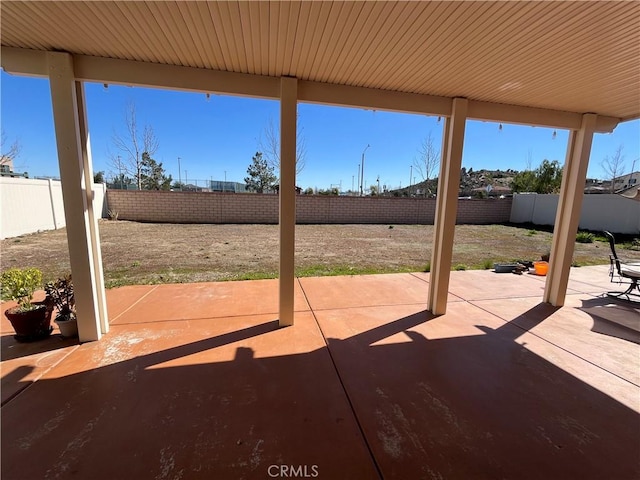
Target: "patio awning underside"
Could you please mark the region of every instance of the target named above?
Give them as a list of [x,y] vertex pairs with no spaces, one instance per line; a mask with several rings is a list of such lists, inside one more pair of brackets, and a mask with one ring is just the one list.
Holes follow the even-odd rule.
[[290,76],[305,81],[444,97],[464,97],[472,100],[615,117],[624,120],[640,116],[640,3],[632,2],[216,2],[7,2],[1,2],[2,46],[49,51],[158,64],[182,66],[271,77]]

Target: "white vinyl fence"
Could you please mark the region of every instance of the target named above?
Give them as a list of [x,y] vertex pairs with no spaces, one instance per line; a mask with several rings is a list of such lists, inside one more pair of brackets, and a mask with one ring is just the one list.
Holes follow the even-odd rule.
[[[61,182],[57,180],[43,180],[23,178],[0,177],[0,239],[8,238],[39,231],[63,228],[66,224],[64,212]],[[94,184],[93,189],[96,212],[100,212],[102,217],[106,217],[106,186],[102,184]]]
[[[588,194],[584,196],[579,228],[584,230],[599,231],[607,230],[615,233],[628,234],[640,234],[640,202],[613,194]],[[554,225],[559,195],[521,194],[514,195],[510,221],[514,223],[531,223],[539,225]]]

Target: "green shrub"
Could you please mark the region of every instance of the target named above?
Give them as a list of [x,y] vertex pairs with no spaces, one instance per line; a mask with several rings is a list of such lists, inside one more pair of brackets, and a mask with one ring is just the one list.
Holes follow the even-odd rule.
[[485,270],[494,268],[494,262],[491,260],[485,260],[482,265],[482,268],[485,269]]
[[578,233],[576,237],[576,242],[581,243],[593,243],[595,236],[594,234],[587,232],[578,232]]
[[31,302],[33,294],[42,284],[42,275],[41,271],[35,268],[24,268],[26,269],[11,268],[2,273],[1,278],[1,295],[2,300],[16,300],[21,311],[28,311],[37,308]]
[[453,267],[453,270],[458,271],[462,271],[467,270],[467,266],[464,264],[458,264]]

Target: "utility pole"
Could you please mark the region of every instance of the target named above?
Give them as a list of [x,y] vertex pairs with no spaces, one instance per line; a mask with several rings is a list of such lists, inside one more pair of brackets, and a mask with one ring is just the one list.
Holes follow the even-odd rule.
[[178,164],[179,176],[179,180],[180,190],[182,190],[181,172],[181,168],[180,163],[181,158],[179,157],[177,157]]
[[409,187],[409,195],[411,195],[412,179],[412,165],[410,165],[410,170]]
[[351,190],[353,193],[354,187],[354,177],[352,174],[352,186]]
[[362,197],[363,195],[363,190],[362,186],[364,181],[364,172],[365,158],[365,154],[366,150],[371,146],[368,144],[363,151],[362,156],[362,163],[361,176],[361,180],[360,193]]
[[358,164],[358,173],[357,177],[359,182],[358,185],[358,189],[357,189],[358,191],[361,190],[360,172],[360,164]]
[[377,177],[377,195],[380,196],[380,183],[379,174]]
[[187,170],[185,168],[185,186],[188,182],[187,178],[188,178],[187,174]]
[[121,158],[119,154],[117,157],[118,170],[119,172],[120,186],[122,190],[123,188],[123,182],[121,164]]

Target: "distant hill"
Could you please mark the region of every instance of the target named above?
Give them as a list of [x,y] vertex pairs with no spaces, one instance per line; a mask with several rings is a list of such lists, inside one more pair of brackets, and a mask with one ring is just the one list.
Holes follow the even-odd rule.
[[[477,189],[484,188],[490,185],[493,187],[504,187],[498,189],[501,193],[510,193],[510,189],[513,178],[519,171],[511,169],[505,171],[501,170],[493,170],[483,169],[479,170],[467,169],[463,167],[460,173],[460,181],[459,196],[469,196],[478,195]],[[390,191],[389,194],[395,196],[429,196],[435,194],[437,190],[438,177],[427,181],[419,182],[411,186]],[[504,188],[508,188],[509,192],[505,191]]]

